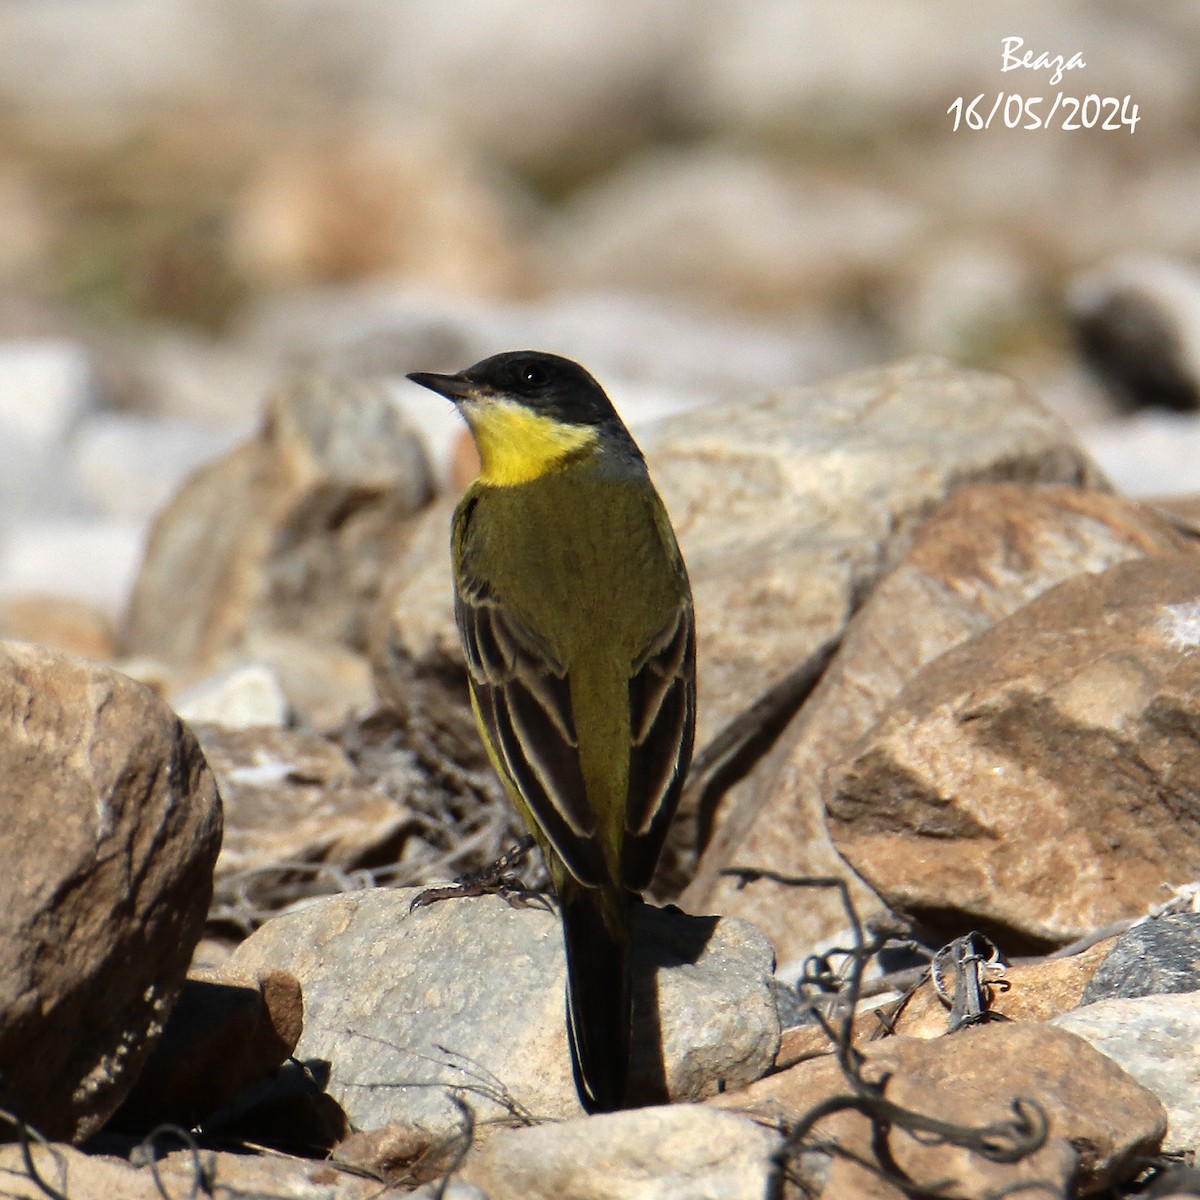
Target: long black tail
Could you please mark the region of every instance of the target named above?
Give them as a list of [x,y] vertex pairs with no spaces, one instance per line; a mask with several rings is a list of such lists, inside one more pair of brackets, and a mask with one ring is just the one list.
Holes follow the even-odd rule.
[[628,1082],[631,1026],[630,896],[615,897],[570,881],[560,896],[567,969],[567,1022],[575,1082],[582,1105],[589,1113],[614,1111],[624,1106]]

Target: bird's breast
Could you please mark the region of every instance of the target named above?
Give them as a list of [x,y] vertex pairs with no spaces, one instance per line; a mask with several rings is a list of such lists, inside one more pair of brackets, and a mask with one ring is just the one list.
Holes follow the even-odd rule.
[[675,547],[665,545],[655,510],[660,503],[647,479],[640,486],[621,480],[574,478],[567,472],[516,487],[478,489],[466,553],[495,600],[515,610],[553,644],[564,662],[575,660],[602,644],[606,653],[636,657],[647,639],[659,632],[679,601]]

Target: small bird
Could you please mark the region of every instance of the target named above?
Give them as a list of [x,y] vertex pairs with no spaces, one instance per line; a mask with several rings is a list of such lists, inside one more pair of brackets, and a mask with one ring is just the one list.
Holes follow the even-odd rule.
[[693,608],[688,576],[666,511],[651,481],[642,454],[601,387],[584,368],[569,359],[541,352],[517,351],[492,356],[457,374],[412,373],[408,378],[451,399],[464,417],[479,451],[482,469],[456,506],[451,539],[457,623],[468,668],[472,706],[487,752],[507,794],[542,849],[560,906],[567,962],[567,1023],[576,1088],[587,1112],[616,1110],[626,1104],[631,1034],[630,913],[651,880],[691,760],[695,714],[695,648]]

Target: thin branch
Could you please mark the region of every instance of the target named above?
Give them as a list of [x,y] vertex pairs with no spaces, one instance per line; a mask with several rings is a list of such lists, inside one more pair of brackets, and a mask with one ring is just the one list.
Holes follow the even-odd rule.
[[[732,868],[724,873],[738,877],[740,887],[765,878],[785,886],[835,888],[839,893],[852,934],[853,945],[812,956],[804,963],[801,991],[815,989],[826,995],[835,988],[841,1012],[832,1020],[813,1003],[812,1014],[836,1048],[838,1063],[851,1094],[833,1096],[813,1106],[792,1124],[774,1157],[766,1200],[783,1200],[785,1183],[796,1180],[791,1167],[797,1157],[818,1148],[808,1141],[817,1124],[838,1112],[857,1111],[870,1122],[872,1150],[877,1161],[877,1172],[909,1197],[921,1200],[955,1200],[952,1181],[922,1184],[911,1179],[893,1158],[889,1136],[894,1128],[902,1130],[924,1145],[945,1144],[959,1147],[997,1163],[1017,1163],[1043,1147],[1048,1134],[1048,1119],[1043,1108],[1032,1098],[1018,1097],[1012,1101],[1013,1117],[974,1127],[945,1121],[894,1102],[885,1096],[889,1075],[873,1081],[865,1076],[866,1057],[853,1046],[854,1020],[861,996],[863,976],[869,964],[884,947],[893,944],[898,928],[879,921],[862,923],[845,880],[837,877],[795,877],[753,868]],[[961,971],[963,964],[973,962],[977,968],[988,959],[969,938],[952,958]],[[1037,1189],[1050,1190],[1050,1183],[1024,1183],[995,1192],[996,1197]],[[861,1161],[833,1142],[819,1143],[822,1151]],[[831,965],[833,955],[845,956],[850,963],[844,977]]]
[[67,1166],[61,1154],[40,1131],[9,1111],[0,1109],[0,1121],[11,1126],[18,1133],[22,1154],[22,1161],[29,1179],[51,1200],[69,1200],[65,1193],[46,1181],[41,1175],[32,1156],[31,1139],[44,1149],[50,1156],[58,1169],[60,1187],[65,1189],[67,1185]]

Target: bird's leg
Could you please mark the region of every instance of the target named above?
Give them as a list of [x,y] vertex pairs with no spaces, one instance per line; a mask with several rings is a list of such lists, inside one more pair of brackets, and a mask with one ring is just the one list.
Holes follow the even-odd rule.
[[515,845],[486,867],[460,876],[454,883],[427,888],[414,897],[410,905],[410,912],[445,899],[496,894],[510,901],[522,900],[530,894],[515,869],[523,863],[534,845],[533,836],[526,834]]

